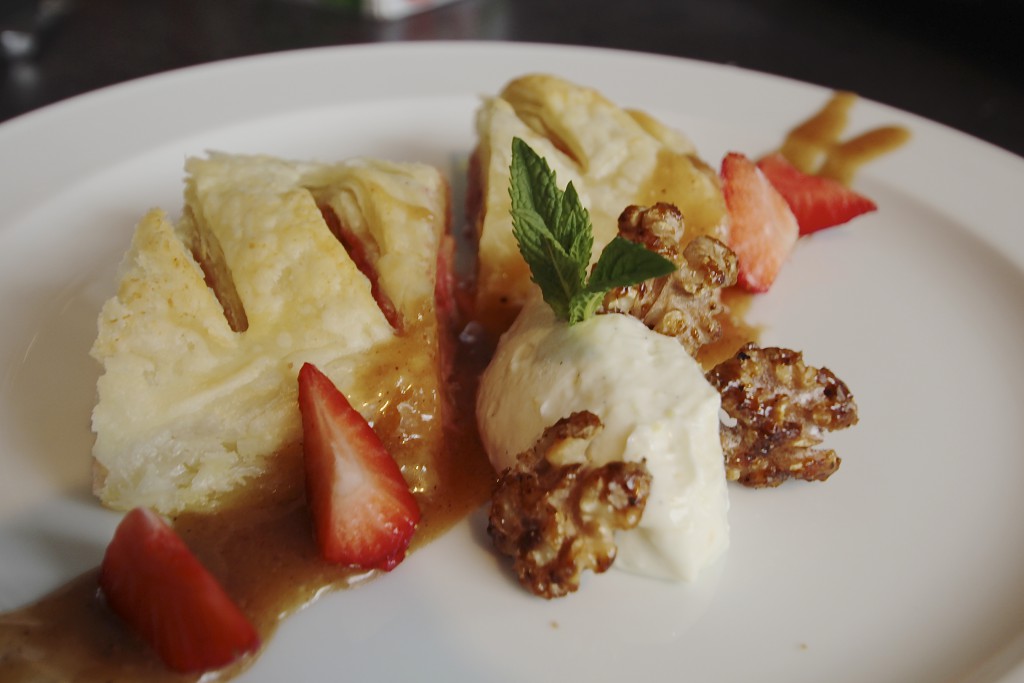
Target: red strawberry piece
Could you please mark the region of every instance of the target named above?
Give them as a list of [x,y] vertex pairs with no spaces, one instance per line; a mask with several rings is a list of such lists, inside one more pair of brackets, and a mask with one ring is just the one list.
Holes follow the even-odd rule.
[[299,373],[299,403],[303,427],[307,501],[311,511],[318,545],[322,556],[330,562],[370,569],[392,570],[403,559],[420,516],[418,506],[405,481],[398,466],[371,427],[327,377],[313,365],[305,363]]
[[155,513],[145,508],[136,508],[127,514],[118,526],[105,554],[100,570],[99,584],[110,608],[147,642],[170,669],[180,672],[199,672],[222,668],[243,655],[255,652],[260,646],[260,639],[255,629],[216,580],[196,558],[177,534]]
[[736,253],[738,262],[738,284],[751,292],[763,292],[769,289],[799,236],[797,220],[784,199],[752,161],[740,153],[730,153],[723,159],[721,171],[724,197],[731,221],[729,247]]
[[800,236],[845,223],[861,214],[876,210],[877,206],[872,200],[852,190],[834,179],[805,174],[795,167],[781,153],[774,153],[760,160],[757,165],[786,201],[796,217],[800,228]]

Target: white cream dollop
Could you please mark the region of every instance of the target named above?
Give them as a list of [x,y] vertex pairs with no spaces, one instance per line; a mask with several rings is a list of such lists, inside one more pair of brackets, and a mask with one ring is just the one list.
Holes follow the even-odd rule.
[[652,478],[651,493],[638,528],[617,534],[618,553],[614,566],[632,572],[665,579],[692,580],[728,547],[728,496],[719,432],[720,395],[705,379],[701,367],[676,340],[651,331],[635,318],[620,314],[599,315],[572,326],[556,320],[550,308],[537,296],[527,304],[512,327],[502,336],[493,359],[481,378],[476,409],[482,439],[493,467],[499,472],[513,464],[518,454],[530,448],[548,426],[576,411],[587,410],[599,416],[605,427],[588,447],[588,460],[597,466],[613,460],[645,461]]

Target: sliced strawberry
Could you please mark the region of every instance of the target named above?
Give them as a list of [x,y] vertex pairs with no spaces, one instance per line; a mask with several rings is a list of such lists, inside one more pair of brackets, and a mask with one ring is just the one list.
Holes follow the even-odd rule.
[[779,153],[774,153],[760,160],[757,165],[790,206],[798,222],[801,236],[844,223],[860,215],[877,209],[876,204],[870,199],[852,190],[836,180],[802,173]]
[[136,508],[127,514],[119,525],[107,549],[100,569],[99,584],[109,606],[149,644],[168,667],[179,672],[199,672],[221,668],[242,656],[256,651],[261,644],[257,632],[217,581],[200,563],[180,538],[156,513],[144,508]]
[[303,426],[307,497],[321,554],[328,561],[367,569],[374,568],[389,571],[402,561],[420,517],[418,506],[397,465],[370,426],[327,377],[314,366],[306,362],[299,372],[299,403]]
[[723,159],[721,171],[724,197],[731,221],[729,246],[736,253],[738,261],[738,284],[751,292],[763,292],[769,289],[799,236],[797,221],[785,200],[752,161],[740,153],[730,153]]

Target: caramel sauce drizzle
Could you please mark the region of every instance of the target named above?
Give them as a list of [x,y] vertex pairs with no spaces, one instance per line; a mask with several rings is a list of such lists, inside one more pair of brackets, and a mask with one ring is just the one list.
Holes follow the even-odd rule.
[[831,178],[847,185],[851,183],[857,170],[865,163],[897,149],[909,140],[910,132],[901,126],[884,126],[869,130],[845,141],[840,141],[840,137],[848,126],[850,110],[858,96],[849,92],[839,91],[834,94],[821,110],[791,130],[787,135],[779,151],[797,168],[805,173]]

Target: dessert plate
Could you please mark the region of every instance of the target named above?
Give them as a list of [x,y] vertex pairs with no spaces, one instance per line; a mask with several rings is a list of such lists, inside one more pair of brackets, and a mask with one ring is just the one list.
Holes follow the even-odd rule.
[[[284,624],[243,681],[346,679],[478,681],[667,679],[783,682],[1024,681],[1024,456],[1019,387],[1024,386],[1024,234],[1018,222],[1024,160],[936,124],[874,103],[860,102],[854,109],[851,132],[893,122],[911,129],[911,144],[863,169],[856,183],[881,209],[846,226],[802,240],[772,291],[758,298],[750,315],[764,327],[763,342],[802,349],[810,363],[828,365],[851,386],[860,406],[861,424],[829,439],[845,460],[838,474],[826,484],[792,483],[774,491],[731,488],[732,544],[726,558],[691,586],[662,583],[614,571],[587,580],[581,593],[549,603],[524,593],[489,548],[480,511],[385,577],[355,590],[327,595]],[[9,610],[33,600],[98,563],[120,515],[102,509],[89,493],[90,416],[98,368],[88,356],[100,303],[113,292],[116,266],[138,218],[151,206],[179,208],[183,158],[211,149],[329,160],[361,155],[436,163],[451,174],[457,191],[473,141],[473,113],[478,100],[524,72],[547,71],[598,88],[619,104],[643,108],[690,135],[712,165],[731,149],[757,155],[776,147],[788,129],[827,100],[826,89],[737,69],[651,55],[540,45],[417,43],[314,50],[243,59],[172,72],[91,93],[0,125],[0,378],[0,609]]]

